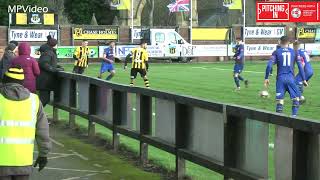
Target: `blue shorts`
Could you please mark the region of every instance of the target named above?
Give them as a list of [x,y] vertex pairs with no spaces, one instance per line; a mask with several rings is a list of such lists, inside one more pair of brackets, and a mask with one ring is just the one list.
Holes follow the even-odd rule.
[[114,68],[113,64],[104,62],[102,62],[101,66],[100,73],[103,73],[107,71],[109,72],[114,70]]
[[242,71],[244,67],[244,65],[242,64],[238,64],[237,62],[234,66],[234,73],[236,73],[240,74]]
[[300,90],[299,89],[297,85],[293,75],[283,75],[277,78],[276,87],[276,99],[279,100],[284,99],[285,94],[287,91],[290,95],[290,98],[293,99],[301,96]]

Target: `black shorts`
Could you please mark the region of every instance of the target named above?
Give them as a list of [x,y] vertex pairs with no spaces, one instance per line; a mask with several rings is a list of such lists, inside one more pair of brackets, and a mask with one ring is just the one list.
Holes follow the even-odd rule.
[[145,69],[132,68],[131,71],[131,79],[135,79],[137,75],[138,72],[141,76],[141,77],[145,77],[147,73]]
[[74,66],[73,71],[73,73],[79,74],[83,74],[84,73],[85,67]]

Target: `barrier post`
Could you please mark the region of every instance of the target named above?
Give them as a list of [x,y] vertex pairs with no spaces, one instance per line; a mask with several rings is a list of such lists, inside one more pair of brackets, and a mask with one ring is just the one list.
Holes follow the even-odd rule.
[[58,122],[59,120],[59,109],[57,108],[53,105],[53,122]]
[[[140,134],[143,135],[151,135],[152,129],[152,98],[148,96],[142,95],[137,95],[138,98],[139,96],[140,102]],[[144,141],[140,141],[140,158],[142,165],[145,165],[148,161],[148,144],[143,142]]]
[[121,125],[121,122],[124,115],[123,112],[123,104],[124,92],[118,91],[114,90],[116,91],[113,91],[113,119],[112,117],[113,125],[113,148],[115,152],[117,152],[119,148],[120,142],[120,136],[116,129],[118,125]]
[[189,127],[190,125],[191,114],[192,108],[186,105],[182,104],[176,104],[176,118],[175,116],[176,122],[176,131],[175,129],[176,135],[176,175],[178,179],[182,179],[186,174],[186,164],[185,159],[179,156],[178,151],[180,149],[185,149],[187,146],[187,135],[190,129]]
[[[70,82],[69,97],[69,104],[71,108],[76,108],[77,106],[77,91],[76,82],[75,80],[71,80]],[[69,126],[70,128],[74,128],[76,125],[76,116],[70,112],[69,113]]]

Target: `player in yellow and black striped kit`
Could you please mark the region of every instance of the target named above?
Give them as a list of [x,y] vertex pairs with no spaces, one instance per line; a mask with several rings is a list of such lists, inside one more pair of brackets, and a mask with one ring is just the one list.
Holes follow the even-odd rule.
[[132,62],[131,73],[131,79],[130,86],[134,86],[134,80],[136,77],[138,72],[144,80],[145,85],[148,89],[150,87],[149,85],[149,81],[147,77],[147,72],[149,68],[148,59],[148,53],[146,49],[147,48],[147,44],[146,41],[142,40],[139,47],[132,49],[130,54],[127,55],[125,62],[125,70],[127,67],[127,63],[129,60],[131,55]]
[[88,68],[88,60],[90,52],[90,49],[88,47],[88,41],[83,41],[82,44],[82,46],[76,48],[75,52],[74,53],[73,57],[75,60],[73,71],[73,73],[82,74],[83,74],[84,71],[87,66]]

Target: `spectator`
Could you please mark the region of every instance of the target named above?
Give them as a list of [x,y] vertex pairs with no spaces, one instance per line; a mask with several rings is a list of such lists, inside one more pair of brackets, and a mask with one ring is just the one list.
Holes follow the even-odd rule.
[[1,151],[0,166],[0,180],[28,180],[32,170],[34,147],[34,140],[37,142],[39,155],[35,163],[35,167],[39,164],[39,172],[47,165],[47,156],[51,147],[49,136],[49,131],[48,122],[41,103],[37,95],[30,92],[22,86],[24,78],[23,69],[18,67],[11,67],[5,74],[3,80],[3,85],[0,86],[0,107],[1,111],[0,116],[0,123],[1,144],[0,153]]
[[47,38],[47,42],[44,44],[40,46],[39,50],[40,54],[44,53],[49,47],[50,49],[49,43],[50,39],[52,39],[51,35],[48,35]]
[[56,50],[55,48],[57,44],[57,40],[55,39],[51,39],[47,42],[49,46],[45,46],[41,55],[39,59],[40,74],[37,78],[37,83],[36,81],[37,86],[37,90],[39,90],[40,99],[44,107],[49,103],[50,99],[50,92],[55,90],[56,88],[57,77],[56,73],[59,71],[63,71],[63,69],[61,66],[57,65],[57,57]]
[[15,44],[11,43],[9,43],[5,50],[4,54],[0,62],[0,79],[2,79],[4,75],[4,74],[8,69],[10,65],[12,60],[15,56],[16,47],[18,47]]
[[17,41],[13,40],[8,43],[10,43],[15,44],[18,48],[19,43]]
[[38,63],[34,58],[30,56],[31,50],[31,48],[29,44],[27,43],[20,43],[19,47],[18,48],[19,56],[13,59],[11,63],[12,66],[16,66],[18,65],[22,67],[23,68],[25,77],[24,82],[23,84],[25,88],[27,88],[30,92],[35,93],[36,91],[36,77],[41,74],[40,73]]
[[[11,43],[17,45],[15,46],[18,47],[19,44],[18,41],[13,40],[8,43],[10,44]],[[17,48],[16,48],[14,52],[15,56],[18,56],[18,48]]]

